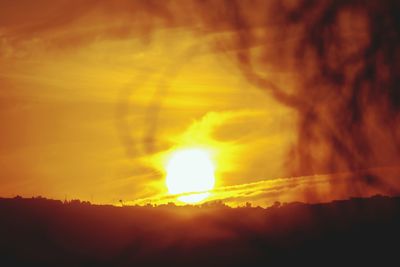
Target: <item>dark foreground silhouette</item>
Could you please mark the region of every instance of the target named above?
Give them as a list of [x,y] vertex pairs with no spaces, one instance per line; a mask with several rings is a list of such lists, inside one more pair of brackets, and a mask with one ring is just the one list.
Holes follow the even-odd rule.
[[155,207],[122,207],[92,205],[88,203],[76,201],[65,203],[59,201],[43,199],[0,199],[0,266],[266,266],[272,262],[274,266],[292,263],[303,266],[339,264],[345,266],[352,264],[359,266],[364,263],[375,264],[382,266],[398,263],[399,257],[400,197],[395,198],[377,196],[367,199],[353,199],[323,204],[305,204],[297,203],[274,206],[268,209],[256,208],[230,208],[218,203],[202,207],[177,207],[170,205]]

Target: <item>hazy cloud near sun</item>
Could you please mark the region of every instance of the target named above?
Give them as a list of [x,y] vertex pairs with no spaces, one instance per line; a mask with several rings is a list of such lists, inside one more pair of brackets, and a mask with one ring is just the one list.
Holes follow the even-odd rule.
[[[184,143],[190,144],[190,142],[196,143],[200,143],[204,142],[207,143],[211,140],[226,142],[233,141],[233,142],[238,140],[253,132],[254,130],[252,123],[254,123],[254,118],[260,118],[260,116],[265,115],[266,112],[262,110],[231,110],[229,111],[224,111],[218,112],[212,111],[205,114],[201,119],[194,121],[184,133],[182,137]],[[229,125],[234,127],[235,129],[226,129]],[[244,127],[235,127],[239,125]]]
[[284,119],[290,117],[290,112],[283,110],[268,111],[261,109],[243,109],[222,111],[218,112],[214,111],[208,112],[200,118],[194,121],[179,135],[171,137],[166,136],[171,144],[173,144],[172,149],[188,147],[207,147],[212,149],[217,163],[217,171],[220,176],[220,184],[229,185],[284,176],[282,158],[288,150],[288,147],[292,141],[294,136],[290,134],[290,129],[294,126],[290,120]]

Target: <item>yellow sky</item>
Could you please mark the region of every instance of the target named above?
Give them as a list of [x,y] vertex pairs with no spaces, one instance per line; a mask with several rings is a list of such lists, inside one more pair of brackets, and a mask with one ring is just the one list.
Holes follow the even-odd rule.
[[162,28],[154,31],[149,42],[135,36],[96,38],[78,45],[64,47],[54,44],[58,38],[70,38],[94,27],[101,32],[103,24],[87,25],[79,29],[73,24],[53,33],[13,43],[5,33],[1,40],[4,51],[0,68],[0,83],[4,89],[1,94],[2,102],[0,114],[4,123],[3,128],[0,163],[3,167],[0,194],[4,196],[22,195],[26,196],[41,195],[53,198],[80,198],[102,203],[116,203],[119,199],[132,200],[166,193],[162,166],[157,163],[157,157],[169,153],[178,147],[202,145],[211,146],[217,150],[217,186],[231,186],[284,176],[282,166],[287,148],[292,140],[293,115],[290,110],[277,103],[268,95],[247,83],[228,57],[213,50],[213,39],[208,36],[199,36],[189,28]]
[[[43,196],[56,199],[77,198],[99,203],[117,203],[121,200],[136,203],[172,201],[165,184],[165,169],[163,159],[178,149],[189,147],[211,148],[216,166],[216,187],[212,199],[223,199],[226,203],[239,204],[250,201],[258,205],[268,205],[275,200],[290,201],[307,199],[308,186],[318,185],[313,194],[325,195],[330,185],[326,176],[311,176],[288,179],[289,151],[298,140],[297,112],[281,104],[288,100],[262,87],[262,81],[256,79],[246,70],[248,58],[240,55],[240,49],[246,49],[246,55],[253,55],[252,71],[283,89],[285,93],[293,91],[302,79],[292,64],[294,53],[282,53],[274,48],[274,39],[267,36],[270,31],[279,36],[281,29],[271,22],[273,18],[265,15],[273,1],[256,1],[257,5],[245,5],[239,1],[226,11],[223,2],[165,1],[162,5],[153,1],[102,1],[84,0],[78,4],[65,0],[42,0],[34,1],[1,1],[0,9],[0,119],[3,123],[0,144],[0,196]],[[241,26],[252,32],[252,41],[241,39]],[[306,60],[307,68],[310,75],[314,73],[314,61]],[[326,152],[323,147],[318,151],[311,151],[315,157]],[[238,7],[242,15],[252,20],[239,21]],[[286,45],[291,49],[294,43],[291,38]],[[320,112],[326,112],[321,103]]]

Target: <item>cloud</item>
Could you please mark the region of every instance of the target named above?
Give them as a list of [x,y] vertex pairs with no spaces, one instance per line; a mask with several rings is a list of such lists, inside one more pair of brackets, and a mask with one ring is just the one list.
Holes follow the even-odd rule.
[[[103,0],[98,1],[88,0],[81,1],[79,5],[63,0],[52,1],[42,0],[34,3],[27,1],[21,1],[10,3],[10,1],[2,1],[0,5],[0,36],[3,43],[10,44],[19,48],[23,48],[38,42],[51,47],[57,46],[66,48],[80,46],[104,38],[118,39],[130,37],[145,38],[157,27],[167,27],[173,23],[171,7],[168,3],[161,5],[153,1],[120,1],[113,3]],[[185,14],[182,12],[179,17]]]
[[[179,143],[183,145],[202,144],[209,144],[227,141],[235,141],[235,138],[231,138],[230,136],[233,132],[222,133],[218,133],[219,137],[215,138],[216,133],[217,131],[225,128],[229,124],[234,124],[245,121],[252,118],[262,115],[265,112],[258,110],[252,110],[236,110],[216,112],[208,112],[199,120],[192,123],[189,127],[182,135],[179,139]],[[240,131],[239,127],[237,127],[233,130]],[[247,131],[252,131],[251,128],[247,128]]]
[[[210,191],[211,195],[206,201],[212,203],[216,201],[221,201],[226,204],[233,207],[242,206],[247,202],[257,206],[266,207],[270,206],[275,202],[288,203],[297,201],[309,203],[315,203],[328,202],[339,199],[346,199],[350,197],[369,197],[378,194],[384,194],[385,190],[371,186],[366,186],[361,181],[355,184],[354,181],[360,176],[373,172],[385,177],[395,183],[397,178],[397,174],[400,170],[399,168],[379,168],[377,169],[366,170],[362,173],[346,172],[331,174],[284,178],[280,178],[240,184],[229,186],[222,186]],[[175,202],[177,197],[191,193],[177,195],[161,194],[125,202],[127,204],[136,205],[157,204],[155,205],[165,204],[169,202]],[[359,190],[354,190],[351,194],[346,190],[337,190],[332,193],[331,186],[339,188],[356,187],[360,187]]]
[[[276,201],[288,202],[304,200],[304,198],[300,197],[306,189],[314,189],[321,184],[330,184],[330,176],[326,175],[320,175],[318,176],[311,176],[287,178],[281,178],[269,180],[264,180],[255,182],[229,186],[219,187],[211,191],[211,196],[206,200],[211,202],[216,201],[221,201],[226,204],[232,206],[239,206],[246,202],[250,202],[254,205],[259,205],[264,207],[269,206]],[[191,193],[186,194],[172,195],[161,194],[161,195],[134,200],[126,203],[133,204],[144,205],[148,203],[155,204],[164,204],[170,202],[175,202],[176,198],[180,196],[189,194]],[[317,198],[313,200],[317,203]],[[346,179],[342,177],[339,179]]]

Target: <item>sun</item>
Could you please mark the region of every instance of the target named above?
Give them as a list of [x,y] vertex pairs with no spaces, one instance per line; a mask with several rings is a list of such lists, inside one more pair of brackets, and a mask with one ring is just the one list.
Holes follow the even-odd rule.
[[215,167],[209,153],[206,149],[196,148],[190,149],[183,149],[174,152],[169,159],[166,166],[166,185],[170,194],[185,194],[177,198],[179,200],[186,203],[196,203],[202,201],[210,195],[208,191],[214,189],[215,179]]

